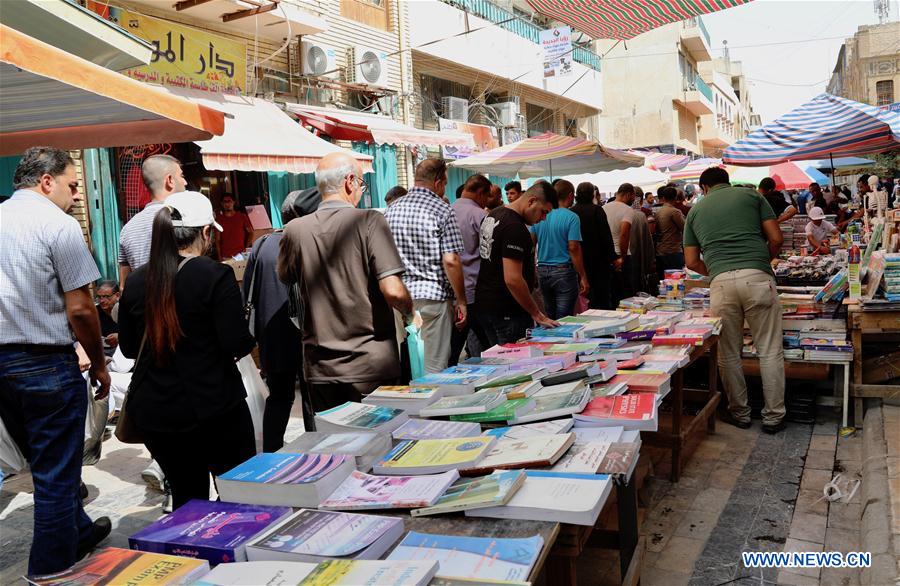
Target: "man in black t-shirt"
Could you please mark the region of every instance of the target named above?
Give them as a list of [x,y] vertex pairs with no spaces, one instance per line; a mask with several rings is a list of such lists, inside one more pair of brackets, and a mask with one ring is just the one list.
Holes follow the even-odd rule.
[[551,208],[555,192],[550,184],[544,181],[539,181],[513,202],[506,206],[493,210],[482,222],[480,245],[481,263],[475,292],[475,307],[479,322],[484,328],[487,341],[492,345],[514,342],[525,336],[526,330],[536,322],[540,325],[553,327],[559,324],[542,313],[530,295],[537,285],[533,259],[535,246],[527,227],[545,219]]
[[772,177],[766,177],[760,181],[758,190],[761,194],[771,206],[777,218],[778,223],[785,222],[797,214],[797,208],[787,202],[783,193],[776,189],[776,183]]

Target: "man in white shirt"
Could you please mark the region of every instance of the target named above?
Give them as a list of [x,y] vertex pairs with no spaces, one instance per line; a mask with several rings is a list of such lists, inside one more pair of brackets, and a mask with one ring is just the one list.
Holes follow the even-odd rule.
[[618,259],[612,264],[615,270],[612,286],[612,304],[617,305],[620,300],[633,295],[630,273],[632,269],[629,248],[631,240],[631,229],[634,217],[634,212],[632,205],[636,197],[634,185],[624,182],[617,191],[615,199],[604,205],[603,209],[606,214]]
[[824,211],[818,207],[813,207],[808,214],[811,221],[806,224],[805,231],[811,252],[817,254],[831,254],[829,241],[832,234],[838,234],[837,228],[825,219]]

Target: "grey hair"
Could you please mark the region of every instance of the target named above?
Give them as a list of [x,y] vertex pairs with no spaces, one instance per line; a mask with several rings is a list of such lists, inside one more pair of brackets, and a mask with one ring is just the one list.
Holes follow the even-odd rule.
[[317,169],[315,174],[316,176],[316,185],[319,191],[322,195],[331,194],[337,192],[341,187],[343,181],[349,175],[356,175],[356,163],[347,161],[347,163],[328,169]]
[[52,147],[32,147],[25,151],[15,170],[13,183],[15,190],[37,186],[40,182],[43,175],[47,174],[53,177],[57,177],[64,174],[67,168],[75,163],[67,151]]
[[141,173],[143,181],[151,193],[155,195],[164,188],[164,183],[166,176],[173,173],[173,167],[180,167],[181,164],[179,160],[169,155],[161,154],[151,156],[144,160],[141,169]]

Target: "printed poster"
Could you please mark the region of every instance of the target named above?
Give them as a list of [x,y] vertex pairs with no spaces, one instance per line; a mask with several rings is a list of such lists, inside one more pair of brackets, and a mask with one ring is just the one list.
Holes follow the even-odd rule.
[[543,53],[544,73],[545,78],[569,75],[572,71],[572,36],[570,27],[565,26],[541,31],[539,37]]
[[500,146],[497,135],[497,131],[495,127],[439,118],[439,129],[443,131],[447,130],[465,133],[473,135],[474,147],[442,146],[442,152],[443,158],[450,160],[462,159],[477,153],[491,150]]

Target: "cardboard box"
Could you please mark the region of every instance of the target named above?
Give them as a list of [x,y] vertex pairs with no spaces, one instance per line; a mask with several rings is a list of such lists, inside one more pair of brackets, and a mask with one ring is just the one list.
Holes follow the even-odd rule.
[[228,265],[234,270],[237,281],[240,282],[243,280],[245,270],[247,265],[247,259],[241,260],[229,259],[222,261],[222,263]]

